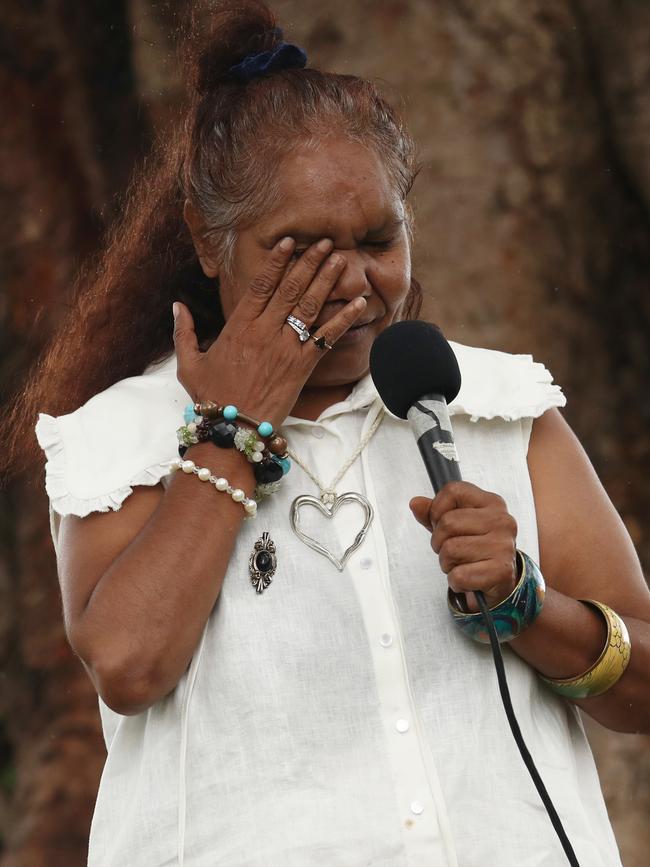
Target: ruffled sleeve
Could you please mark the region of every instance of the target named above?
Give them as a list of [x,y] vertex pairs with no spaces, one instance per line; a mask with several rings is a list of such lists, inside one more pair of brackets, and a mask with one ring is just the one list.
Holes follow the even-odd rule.
[[92,512],[118,510],[135,485],[154,485],[169,473],[169,461],[178,456],[176,430],[183,422],[183,408],[192,400],[176,378],[176,354],[164,362],[148,369],[144,374],[119,381],[90,399],[74,412],[56,417],[40,412],[34,431],[46,457],[45,472],[45,487],[53,510],[60,515],[72,514],[83,517]]
[[553,383],[553,377],[544,364],[534,361],[531,354],[512,354],[501,351],[469,346],[449,341],[459,363],[462,384],[459,394],[449,406],[450,415],[459,414],[469,415],[472,422],[484,419],[501,418],[508,421],[526,418],[536,418],[552,407],[565,407],[566,398],[558,384]]

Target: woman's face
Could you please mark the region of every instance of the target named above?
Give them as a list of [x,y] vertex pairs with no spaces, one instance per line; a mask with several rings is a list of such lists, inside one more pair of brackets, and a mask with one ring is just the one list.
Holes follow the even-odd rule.
[[345,266],[311,329],[315,330],[337,313],[347,302],[362,294],[368,305],[357,321],[368,325],[355,332],[349,332],[324,354],[308,380],[310,386],[338,385],[355,382],[367,373],[370,349],[374,338],[396,319],[410,288],[411,271],[410,248],[404,220],[404,208],[399,196],[391,187],[386,170],[373,151],[346,140],[325,140],[317,152],[298,150],[287,155],[278,172],[283,202],[278,208],[239,232],[234,252],[231,280],[220,274],[220,290],[223,312],[227,319],[253,279],[264,267],[275,244],[284,236],[294,237],[296,244],[294,261],[312,244],[323,238],[331,239],[337,252],[347,260]]

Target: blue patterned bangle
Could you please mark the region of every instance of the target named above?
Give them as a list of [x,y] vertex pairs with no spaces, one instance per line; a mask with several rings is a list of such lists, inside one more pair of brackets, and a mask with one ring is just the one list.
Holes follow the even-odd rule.
[[[537,564],[525,553],[517,549],[516,553],[519,578],[518,583],[508,597],[490,610],[498,638],[500,643],[508,642],[519,635],[535,621],[542,609],[545,593],[545,581]],[[458,596],[449,587],[448,594],[448,607],[455,622],[466,636],[478,642],[486,644],[490,643],[487,625],[481,612],[473,613],[462,611],[458,604]]]

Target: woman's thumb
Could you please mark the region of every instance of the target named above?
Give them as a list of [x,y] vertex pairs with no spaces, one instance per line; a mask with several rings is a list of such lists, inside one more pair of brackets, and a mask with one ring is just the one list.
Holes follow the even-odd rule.
[[429,515],[429,510],[432,500],[423,496],[415,496],[409,502],[409,506],[414,516],[418,522],[431,531],[432,529],[431,521]]
[[177,351],[185,352],[191,355],[199,352],[198,340],[195,333],[193,320],[190,312],[186,305],[178,301],[174,301],[172,307],[174,322],[173,339]]

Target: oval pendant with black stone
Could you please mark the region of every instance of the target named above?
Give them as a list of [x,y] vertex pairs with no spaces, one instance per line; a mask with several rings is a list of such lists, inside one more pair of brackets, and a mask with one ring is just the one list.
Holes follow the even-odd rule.
[[255,588],[257,593],[261,593],[268,587],[271,582],[277,566],[276,548],[274,543],[271,539],[269,533],[265,531],[262,536],[255,543],[253,551],[250,556],[249,561],[249,572],[252,584]]

